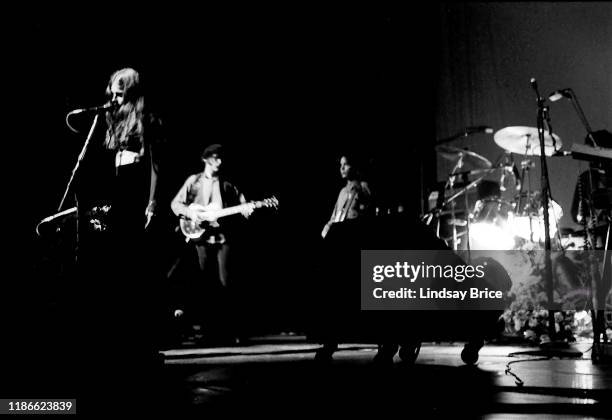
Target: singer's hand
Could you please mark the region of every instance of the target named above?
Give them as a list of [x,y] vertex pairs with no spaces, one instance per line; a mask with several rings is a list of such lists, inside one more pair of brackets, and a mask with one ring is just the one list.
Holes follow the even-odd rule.
[[156,204],[155,200],[151,200],[148,205],[145,211],[146,221],[145,225],[145,229],[148,227],[154,215]]
[[321,237],[324,238],[326,237],[330,229],[332,223],[330,222],[328,222],[324,227],[321,233]]
[[147,229],[154,215],[155,214],[151,211],[152,212],[145,212],[146,220],[145,225],[145,229]]

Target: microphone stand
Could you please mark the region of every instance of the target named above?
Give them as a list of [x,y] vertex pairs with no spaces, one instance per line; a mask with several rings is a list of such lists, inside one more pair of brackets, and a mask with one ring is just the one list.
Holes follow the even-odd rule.
[[61,211],[64,204],[66,198],[70,190],[76,174],[84,157],[98,122],[99,115],[100,114],[96,113],[85,142],[81,151],[77,159],[77,161],[72,171],[71,176],[68,182],[61,200],[57,210],[59,212]]
[[556,334],[554,312],[553,308],[554,304],[554,297],[552,272],[550,226],[549,225],[549,189],[550,189],[545,149],[544,122],[548,115],[548,107],[544,105],[544,100],[540,95],[536,86],[534,87],[537,97],[537,126],[540,145],[541,181],[542,194],[541,195],[544,222],[545,244],[545,278],[547,294],[547,300],[549,304],[549,323],[548,327],[551,343],[555,334]]
[[547,126],[554,145],[554,139],[550,122],[549,108],[544,104],[545,99],[540,96],[536,82],[532,78],[532,86],[535,91],[537,98],[537,127],[540,145],[541,181],[542,194],[541,195],[544,223],[545,245],[545,271],[544,271],[548,305],[548,332],[551,341],[545,347],[552,349],[557,348],[569,348],[567,343],[558,341],[553,338],[556,334],[555,324],[554,293],[551,253],[552,249],[550,233],[549,214],[550,185],[545,150],[545,126]]
[[[548,302],[549,306],[548,328],[549,336],[551,341],[545,345],[541,344],[540,348],[545,348],[538,351],[537,354],[547,357],[573,357],[577,358],[582,357],[582,352],[569,350],[563,351],[559,349],[569,349],[567,342],[552,340],[557,331],[555,330],[553,285],[552,274],[551,247],[548,204],[549,202],[549,182],[545,150],[545,145],[544,128],[545,120],[549,121],[548,107],[544,106],[544,99],[540,96],[535,79],[532,79],[531,84],[537,96],[537,104],[538,108],[537,117],[537,126],[540,143],[540,151],[542,194],[543,212],[545,228],[545,276]],[[514,354],[529,354],[533,356],[534,352],[531,351],[527,352],[518,352]],[[549,123],[548,128],[552,138],[552,129]]]
[[[592,313],[593,323],[593,344],[592,357],[593,363],[599,363],[602,355],[605,351],[601,346],[608,341],[605,332],[605,303],[601,307],[601,300],[605,301],[605,297],[607,285],[604,284],[606,277],[606,268],[612,265],[607,263],[607,258],[610,236],[610,228],[612,221],[608,220],[608,227],[604,246],[603,261],[600,273],[595,267],[597,264],[593,262],[590,253],[587,259],[591,276],[592,287],[595,289]],[[588,251],[594,251],[596,241],[595,234],[591,226],[596,219],[592,194],[595,188],[592,171],[598,166],[590,162],[588,172],[589,191],[586,198],[588,218],[584,228],[587,241]],[[587,133],[587,137],[592,143],[592,147],[599,148],[593,135],[592,129],[580,105],[576,93],[570,88],[565,90],[568,94],[567,96],[570,100]],[[579,178],[578,182],[582,182]]]
[[[64,193],[57,210],[59,212],[61,211],[66,199],[68,194],[72,187],[72,185],[80,165],[84,158],[92,138],[99,119],[99,113],[96,113],[87,137],[73,169],[69,180],[66,186]],[[77,210],[77,219],[76,238],[75,238],[77,249],[79,248],[80,233],[79,232],[79,213]],[[78,259],[78,252],[74,253],[75,263]],[[78,202],[77,205],[78,210]]]
[[[587,136],[591,141],[594,147],[599,148],[592,133],[592,129],[580,105],[577,97],[572,88],[565,89],[569,95],[568,96],[578,116],[587,132]],[[588,172],[589,192],[587,195],[586,200],[588,207],[588,214],[591,220],[595,220],[595,216],[593,213],[594,205],[592,197],[592,192],[595,188],[592,174],[592,170],[595,165],[590,162]],[[585,227],[585,234],[588,242],[591,244],[595,244],[594,235],[590,228]]]
[[587,120],[585,115],[579,103],[576,95],[572,88],[568,88],[567,91],[569,94],[569,98],[577,113],[581,121],[587,132],[587,136],[592,142],[594,147],[599,147],[596,142],[592,134],[592,130],[590,125]]
[[[594,363],[600,362],[606,352],[602,346],[607,343],[605,320],[605,300],[608,290],[605,281],[606,268],[611,266],[607,260],[608,249],[610,241],[610,229],[612,222],[608,219],[608,226],[604,244],[603,261],[600,274],[595,268],[591,267],[591,273],[595,278],[591,280],[596,292],[594,294],[595,300],[592,313],[593,317],[593,345],[592,358]],[[595,148],[599,148],[592,133],[592,130],[580,105],[576,95],[572,88],[568,88],[569,97],[579,117],[587,132],[587,137],[591,140],[592,144]],[[596,219],[592,194],[595,188],[593,180],[592,171],[597,165],[590,163],[588,171],[588,178],[590,186],[587,198],[588,212],[591,222],[586,225],[592,225]],[[587,237],[594,250],[596,239],[594,230],[589,229],[585,229]],[[590,258],[588,260],[589,264],[594,265]],[[610,350],[607,351],[609,357]]]

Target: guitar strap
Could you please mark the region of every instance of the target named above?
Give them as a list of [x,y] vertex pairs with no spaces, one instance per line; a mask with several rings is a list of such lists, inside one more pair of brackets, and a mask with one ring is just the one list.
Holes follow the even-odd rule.
[[210,193],[207,201],[207,205],[213,203],[217,203],[223,209],[223,203],[221,189],[221,183],[219,178],[213,178],[211,184]]
[[343,222],[346,218],[349,210],[352,206],[352,205],[355,200],[357,194],[355,188],[351,188],[348,193],[348,199],[346,200],[339,216],[337,219],[338,222]]

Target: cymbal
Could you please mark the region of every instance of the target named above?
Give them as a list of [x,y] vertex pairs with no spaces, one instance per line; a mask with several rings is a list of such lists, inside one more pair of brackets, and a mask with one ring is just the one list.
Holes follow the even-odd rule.
[[[494,135],[494,140],[497,145],[508,151],[513,153],[531,156],[540,156],[540,150],[539,136],[537,128],[522,126],[510,126],[497,131]],[[549,133],[544,132],[545,148],[545,152],[546,156],[550,156],[562,148],[562,142],[559,136],[555,134],[551,137]]]
[[463,159],[460,168],[466,169],[466,167],[476,169],[489,169],[492,165],[490,161],[482,156],[474,152],[450,146],[437,146],[436,150],[441,157],[452,162],[455,164],[461,159]]

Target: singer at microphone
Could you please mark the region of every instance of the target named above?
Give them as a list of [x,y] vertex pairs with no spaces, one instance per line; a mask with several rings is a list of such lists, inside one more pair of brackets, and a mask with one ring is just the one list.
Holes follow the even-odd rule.
[[[161,120],[149,105],[145,107],[145,96],[139,72],[132,68],[121,68],[110,75],[106,82],[100,84],[101,92],[104,85],[106,96],[100,106],[82,110],[94,113],[87,141],[91,140],[89,147],[85,144],[79,156],[79,165],[72,171],[79,177],[72,192],[80,214],[84,216],[91,209],[112,198],[106,233],[101,236],[99,232],[92,233],[88,217],[77,217],[80,275],[95,284],[104,284],[103,290],[88,299],[85,320],[93,322],[95,330],[110,331],[125,342],[126,346],[134,350],[129,356],[137,360],[150,360],[158,351],[150,325],[144,326],[146,333],[134,338],[132,326],[155,317],[155,307],[145,295],[154,288],[149,280],[161,275],[159,259],[162,244],[157,239],[161,227],[154,216],[160,196],[160,185],[164,185],[162,166],[167,158],[165,133]],[[223,179],[215,184],[223,195],[225,183]],[[95,357],[109,357],[105,352],[96,352]],[[115,373],[103,372],[103,378],[111,378]],[[121,112],[108,112],[118,105]],[[122,363],[111,356],[112,364]]]

